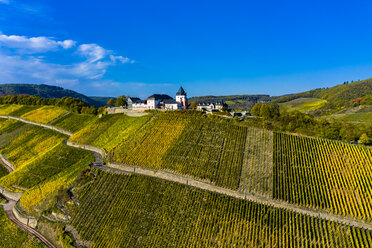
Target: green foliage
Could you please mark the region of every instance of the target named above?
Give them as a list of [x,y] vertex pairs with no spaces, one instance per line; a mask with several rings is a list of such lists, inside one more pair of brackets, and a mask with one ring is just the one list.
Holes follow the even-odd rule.
[[287,102],[283,103],[279,103],[280,109],[284,109],[289,112],[294,111],[306,112],[315,110],[321,108],[326,102],[327,101],[315,98],[297,98],[297,99]]
[[88,164],[94,161],[94,155],[88,152],[85,152],[85,156],[76,157],[71,162],[70,166],[58,173],[52,176],[30,189],[25,192],[20,200],[21,205],[29,212],[39,212],[47,209],[54,206],[56,203],[59,191],[66,192],[67,188],[72,184],[79,175],[84,168],[87,168]]
[[264,102],[268,102],[275,98],[276,97],[271,97],[268,95],[231,95],[227,96],[208,96],[194,97],[189,99],[190,102],[200,103],[201,102],[212,102],[223,101],[227,104],[229,109],[238,110],[248,110],[252,108],[255,103],[263,101]]
[[20,229],[12,222],[8,219],[2,207],[0,207],[0,247],[3,248],[18,247],[23,248],[40,248],[45,247],[44,245],[39,242],[36,238],[31,235]]
[[61,242],[63,248],[74,248],[73,244],[73,240],[65,230],[64,228],[61,228],[57,237],[57,240]]
[[116,102],[115,98],[111,98],[107,103],[108,106],[113,106],[117,103]]
[[[33,187],[58,174],[64,170],[72,166],[76,163],[83,159],[91,153],[88,151],[77,149],[63,144],[59,144],[59,145],[48,151],[42,155],[25,164],[20,168],[16,170],[10,174],[0,179],[0,184],[8,188],[12,188],[12,185],[16,185],[28,189]],[[23,149],[27,149],[25,146]]]
[[122,95],[123,96],[118,96],[115,103],[117,107],[121,107],[122,106],[126,107],[127,105],[126,96]]
[[198,112],[182,111],[171,112],[161,113],[149,123],[115,146],[110,154],[111,159],[117,162],[157,169],[164,169],[179,173],[196,177],[213,183],[217,185],[234,189],[238,189],[245,150],[247,135],[251,128],[236,125],[219,117],[212,115],[205,116]]
[[48,85],[24,84],[0,84],[0,95],[29,95],[36,96],[42,98],[58,99],[68,96],[66,97],[76,98],[81,100],[91,105],[98,106],[99,104],[98,102],[86,96],[71,90],[64,89],[60,87]]
[[371,232],[287,211],[194,188],[188,186],[142,176],[136,176],[116,175],[100,172],[95,181],[82,189],[79,198],[80,204],[70,222],[77,230],[83,239],[92,241],[92,247],[256,247],[306,247],[312,244],[319,244],[326,247],[355,247],[355,243],[361,247],[370,245],[371,239]]
[[360,136],[359,143],[366,145],[370,145],[372,143],[372,139],[369,137],[368,136],[366,133],[364,133]]
[[96,120],[97,117],[93,115],[80,114],[74,113],[68,113],[70,114],[64,116],[56,121],[52,125],[69,131],[73,133],[78,131],[80,130],[92,122]]
[[0,104],[9,105],[35,105],[39,106],[46,105],[52,105],[65,108],[66,109],[73,112],[87,114],[96,114],[97,110],[95,106],[90,106],[86,103],[79,99],[70,97],[62,97],[61,99],[49,98],[41,98],[36,96],[26,95],[9,95],[7,96],[0,97]]
[[279,116],[280,114],[279,109],[279,105],[277,104],[271,104],[273,103],[266,104],[256,103],[253,107],[251,111],[251,113],[255,116],[261,117],[266,120],[269,119],[271,119]]
[[0,178],[1,178],[7,175],[8,174],[8,170],[7,169],[6,170],[4,166],[0,164]]
[[66,138],[66,136],[51,130],[45,129],[38,127],[33,127],[20,134],[16,137],[8,144],[0,150],[0,153],[4,154],[11,163],[13,163],[16,168],[20,168],[26,164],[41,156],[55,147],[62,143]]
[[110,151],[120,143],[124,141],[147,122],[152,115],[148,115],[140,117],[131,117],[120,114],[115,115],[106,115],[101,118],[95,120],[70,138],[71,141],[80,143],[93,145],[101,148],[107,151]]
[[330,88],[316,89],[296,94],[279,97],[273,101],[277,103],[282,103],[290,101],[295,99],[302,98],[317,98],[327,100],[327,102],[324,106],[325,108],[336,109],[342,106],[352,106],[355,98],[356,99],[361,97],[371,98],[368,96],[372,95],[372,79],[368,79],[361,81],[356,81],[351,83],[345,84],[340,84]]

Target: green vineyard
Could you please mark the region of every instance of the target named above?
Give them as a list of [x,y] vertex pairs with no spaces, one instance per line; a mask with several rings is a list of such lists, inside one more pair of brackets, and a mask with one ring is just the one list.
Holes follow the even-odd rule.
[[291,203],[304,205],[310,207],[324,209],[339,215],[355,217],[369,221],[372,221],[372,152],[370,149],[354,145],[345,144],[340,142],[321,139],[303,137],[277,133],[274,137],[274,190],[273,194],[274,198],[282,199]]
[[[264,154],[267,150],[260,147],[270,146],[264,137],[269,137],[271,132],[256,132],[255,128],[238,126],[224,120],[205,117],[198,113],[175,112],[161,114],[137,132],[131,138],[115,147],[110,154],[113,161],[128,164],[142,166],[155,169],[165,169],[179,174],[190,175],[214,184],[237,190],[240,186],[245,190],[255,189],[259,192],[265,192],[270,191],[269,182],[262,184],[248,185],[246,178],[255,176],[246,174],[241,178],[242,171],[247,172],[254,166],[251,162],[263,157],[261,170],[265,170],[265,175],[270,174],[271,164]],[[259,148],[253,148],[252,139],[259,143]]]
[[372,243],[372,233],[367,231],[286,211],[193,188],[187,186],[141,176],[134,176],[118,175],[95,171],[98,175],[92,183],[80,189],[79,196],[80,204],[70,222],[78,231],[81,238],[92,242],[92,247],[370,247]]

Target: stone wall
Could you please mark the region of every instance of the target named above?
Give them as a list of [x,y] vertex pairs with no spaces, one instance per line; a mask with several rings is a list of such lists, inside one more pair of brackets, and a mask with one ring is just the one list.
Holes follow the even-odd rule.
[[16,208],[15,206],[12,210],[14,215],[16,218],[17,219],[22,223],[32,228],[36,228],[37,224],[37,220],[34,218],[28,217],[24,217]]
[[17,201],[21,198],[22,194],[23,193],[20,193],[12,192],[6,189],[2,186],[0,186],[0,193],[4,195],[7,198],[12,200]]
[[59,132],[68,136],[72,136],[74,134],[70,132],[53,126],[45,124],[29,121],[18,117],[8,116],[0,115],[0,118],[11,119],[13,119],[25,123],[38,126],[49,129]]
[[105,158],[106,155],[104,150],[101,149],[93,146],[81,144],[69,141],[68,141],[65,143],[69,146],[70,146],[83,149],[86,150],[87,150],[97,153],[103,158]]
[[5,164],[10,168],[11,168],[13,172],[15,169],[14,165],[5,159],[5,157],[1,154],[0,153],[0,158],[4,164]]

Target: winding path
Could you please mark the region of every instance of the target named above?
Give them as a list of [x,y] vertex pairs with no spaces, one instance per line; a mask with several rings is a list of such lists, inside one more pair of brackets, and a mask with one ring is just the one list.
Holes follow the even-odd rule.
[[56,248],[53,244],[42,235],[38,232],[32,228],[24,224],[18,220],[15,216],[13,212],[13,209],[16,203],[16,201],[8,199],[7,198],[8,202],[7,203],[3,205],[5,212],[9,220],[10,220],[19,227],[24,230],[28,232],[33,235],[48,247],[51,248]]
[[[191,186],[205,190],[227,195],[232,197],[252,201],[261,204],[294,212],[339,223],[342,224],[365,229],[372,231],[372,223],[358,219],[349,217],[345,217],[320,210],[304,207],[273,199],[248,193],[244,193],[220,187],[197,180],[191,177],[183,176],[161,170],[155,170],[141,167],[116,163],[111,163],[106,166],[100,166],[95,168],[111,171],[115,173],[136,174],[158,178]],[[105,153],[102,149],[88,145],[79,144],[68,141],[65,141],[67,145],[91,151],[95,154],[96,162],[101,162],[105,160]],[[43,127],[65,134],[69,137],[73,135],[72,133],[67,131],[50,125],[38,123],[11,116],[0,116],[0,118],[14,119],[26,123]]]

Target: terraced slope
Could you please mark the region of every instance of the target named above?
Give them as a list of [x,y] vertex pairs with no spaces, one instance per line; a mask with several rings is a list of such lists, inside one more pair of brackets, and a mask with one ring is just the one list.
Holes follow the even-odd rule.
[[93,182],[81,188],[78,196],[80,203],[70,222],[79,233],[82,239],[92,241],[92,247],[199,247],[367,247],[372,245],[372,233],[367,231],[286,211],[193,188],[187,186],[147,177],[135,176],[117,175],[96,171],[97,175]]
[[371,149],[329,140],[311,138],[282,134],[274,134],[274,198],[281,199],[292,203],[326,210],[339,215],[356,217],[368,221],[372,221],[372,190],[372,153]]

